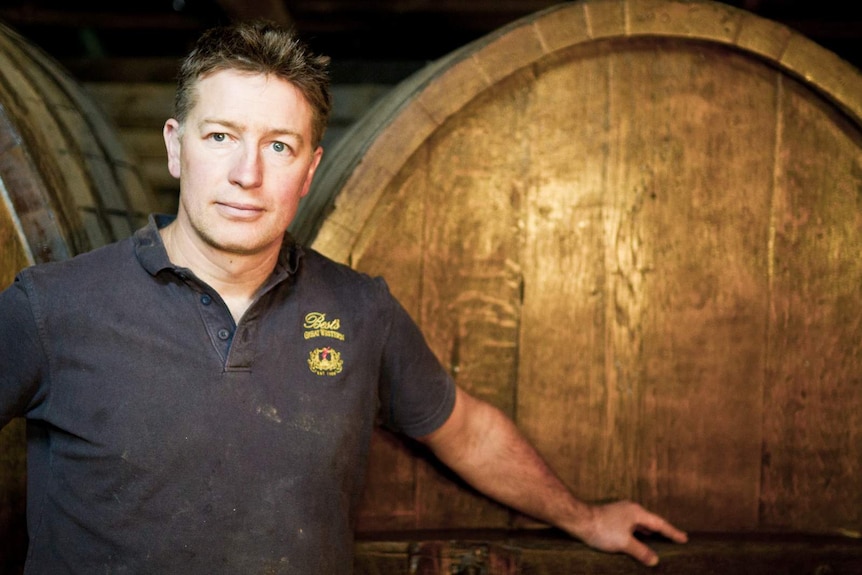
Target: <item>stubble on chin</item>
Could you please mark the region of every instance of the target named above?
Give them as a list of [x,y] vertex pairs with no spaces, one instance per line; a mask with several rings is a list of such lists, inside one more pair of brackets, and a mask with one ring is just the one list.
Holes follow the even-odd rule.
[[281,237],[267,238],[260,234],[242,234],[238,237],[231,235],[230,224],[211,226],[197,225],[193,224],[194,231],[206,245],[213,249],[223,253],[239,256],[249,256],[259,254],[275,242],[280,242]]

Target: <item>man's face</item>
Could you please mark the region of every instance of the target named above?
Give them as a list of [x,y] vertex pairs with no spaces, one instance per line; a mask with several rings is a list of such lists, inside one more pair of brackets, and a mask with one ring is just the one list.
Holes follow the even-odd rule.
[[322,153],[322,148],[311,149],[312,110],[300,92],[284,79],[223,69],[200,79],[195,89],[194,103],[182,127],[173,119],[166,123],[164,131],[170,174],[180,179],[180,202],[177,223],[212,248],[235,254],[254,254],[279,248],[283,234],[295,215],[300,199],[306,195]]

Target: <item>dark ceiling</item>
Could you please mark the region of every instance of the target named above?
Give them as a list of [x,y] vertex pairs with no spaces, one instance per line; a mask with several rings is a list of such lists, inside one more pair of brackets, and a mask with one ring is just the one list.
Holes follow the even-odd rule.
[[[191,41],[206,27],[240,18],[263,17],[291,23],[316,51],[332,56],[334,80],[364,81],[354,77],[371,74],[397,75],[448,53],[519,18],[558,3],[550,0],[113,0],[0,0],[0,20],[54,56],[82,80],[166,80],[172,78],[176,60],[186,52]],[[842,0],[725,0],[728,4],[785,24],[862,68],[862,2]],[[367,77],[368,81],[397,79]]]

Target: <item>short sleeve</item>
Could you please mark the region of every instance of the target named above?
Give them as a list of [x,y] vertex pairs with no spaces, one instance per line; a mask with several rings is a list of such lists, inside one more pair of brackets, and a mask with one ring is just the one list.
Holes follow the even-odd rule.
[[387,290],[388,302],[389,328],[383,349],[381,376],[381,413],[384,426],[414,438],[428,434],[440,427],[450,417],[455,401],[455,383],[433,353],[419,328],[399,302]]

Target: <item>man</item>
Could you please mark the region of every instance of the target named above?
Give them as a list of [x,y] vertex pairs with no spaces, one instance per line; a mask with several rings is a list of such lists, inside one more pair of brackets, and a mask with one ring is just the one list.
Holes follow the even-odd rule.
[[291,35],[270,25],[257,24],[215,29],[204,34],[181,68],[175,114],[163,128],[170,173],[181,180],[177,218],[155,217],[133,237],[67,261],[27,268],[0,297],[0,425],[20,415],[28,421],[28,573],[335,574],[352,570],[352,516],[361,491],[370,436],[376,421],[420,441],[467,481],[491,497],[560,528],[600,550],[628,553],[649,566],[658,562],[655,554],[632,535],[637,530],[655,531],[682,543],[686,534],[632,502],[591,506],[574,498],[502,412],[458,389],[436,360],[418,330],[381,279],[370,278],[293,243],[286,231],[323,155],[319,145],[330,110],[326,59],[313,55]]

